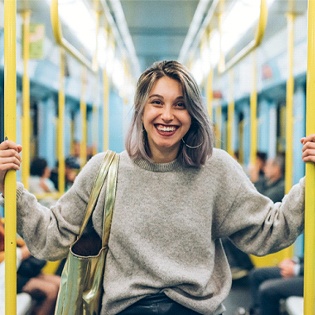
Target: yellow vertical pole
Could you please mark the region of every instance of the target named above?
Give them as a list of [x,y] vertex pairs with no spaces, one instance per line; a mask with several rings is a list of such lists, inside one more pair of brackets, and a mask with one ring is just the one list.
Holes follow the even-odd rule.
[[[293,13],[288,13],[287,17],[288,39],[288,74],[286,90],[286,129],[285,128],[286,136],[286,150],[285,173],[285,193],[288,193],[291,188],[293,184],[293,108],[294,86],[293,66],[294,60],[294,21],[295,17]],[[292,257],[294,253],[294,248],[295,247],[291,246],[283,250],[284,257]]]
[[216,146],[217,148],[221,148],[221,140],[222,134],[221,130],[222,124],[222,106],[220,103],[216,108],[216,112],[215,110],[216,116],[216,121],[215,119],[216,125],[215,133],[216,139],[215,137],[216,142]]
[[64,147],[64,123],[65,101],[64,83],[65,79],[65,53],[63,49],[64,48],[60,48],[60,65],[59,80],[58,103],[58,130],[57,134],[58,150],[58,185],[60,194],[63,194],[65,191],[65,170]]
[[31,13],[28,9],[22,12],[23,20],[23,62],[24,68],[23,72],[22,87],[23,110],[22,121],[22,127],[23,131],[22,136],[22,142],[23,150],[22,155],[23,159],[22,172],[22,182],[27,190],[29,182],[30,166],[30,82],[28,74],[29,53],[30,41],[30,17]]
[[211,68],[208,75],[207,82],[207,94],[206,92],[207,98],[207,105],[208,113],[211,120],[212,118],[213,100],[213,69]]
[[220,0],[219,2],[220,10],[219,8],[218,19],[218,28],[220,37],[219,40],[219,47],[220,53],[219,57],[218,70],[219,73],[222,73],[225,68],[225,58],[223,50],[223,43],[222,38],[223,40],[222,27],[222,22],[223,18],[222,18],[224,10],[225,2],[225,0]]
[[257,144],[257,66],[256,51],[254,51],[252,55],[253,56],[252,71],[252,90],[250,96],[250,119],[251,123],[250,128],[251,137],[250,152],[250,164],[254,165],[256,160]]
[[227,133],[227,151],[230,155],[234,156],[233,147],[233,134],[234,114],[235,109],[234,96],[234,71],[232,68],[229,73],[229,77],[230,83],[229,81],[230,93],[230,99],[228,105],[228,114]]
[[285,175],[285,192],[288,193],[291,188],[293,184],[293,136],[293,108],[294,86],[293,66],[294,58],[294,20],[295,18],[293,13],[288,13],[287,17],[288,37],[288,76],[286,90],[286,152]]
[[[101,13],[97,8],[96,15],[96,37],[95,39],[96,43],[96,47],[93,62],[93,67],[96,71],[95,76],[96,83],[95,86],[97,93],[95,94],[95,98],[93,107],[92,118],[93,123],[92,136],[92,152],[91,152],[94,156],[97,152],[98,134],[99,123],[98,125],[98,114],[99,92],[99,78],[98,73],[99,75],[98,68],[99,68],[98,61],[98,37],[100,25],[100,21]],[[95,4],[98,9],[99,1],[100,0],[96,0]]]
[[82,70],[82,74],[81,83],[82,85],[80,103],[81,123],[82,128],[81,133],[82,131],[82,136],[80,146],[80,159],[81,167],[86,164],[87,150],[87,106],[85,98],[86,94],[87,76],[86,70],[85,66]]
[[104,138],[103,143],[103,149],[104,151],[108,150],[109,146],[109,79],[105,69],[104,71],[103,69],[103,86],[104,84],[103,93],[104,98],[103,105],[103,123],[104,129],[103,134]]
[[[315,165],[312,163],[306,163],[306,175],[305,198],[305,242],[304,246],[305,250],[304,275],[304,315],[315,315],[315,257],[314,253],[315,247],[315,228],[314,230],[315,222],[315,193],[314,189],[315,185]],[[315,86],[315,72],[314,74],[315,65],[315,4],[314,0],[308,0],[308,47],[307,70],[307,76],[306,99],[307,103],[306,108],[306,135],[315,134],[315,127],[314,123],[315,119],[315,96],[314,92]]]
[[93,128],[93,137],[92,148],[92,152],[91,152],[94,156],[97,152],[98,134],[99,125],[98,120],[98,105],[95,105],[93,108],[93,126],[95,126],[95,128]]
[[[4,0],[4,135],[13,141],[16,141],[16,0]],[[5,315],[11,315],[16,314],[16,294],[17,290],[16,281],[16,201],[16,172],[12,170],[7,173],[5,180],[5,189],[4,193],[5,197],[5,257]]]

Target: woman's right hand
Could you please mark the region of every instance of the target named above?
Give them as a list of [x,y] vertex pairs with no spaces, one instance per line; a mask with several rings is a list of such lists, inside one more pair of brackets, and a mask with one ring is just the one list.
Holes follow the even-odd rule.
[[9,140],[6,140],[1,143],[0,144],[0,192],[4,193],[4,182],[5,176],[8,170],[19,170],[20,168],[21,162],[21,158],[19,153],[22,151],[22,146],[14,142]]

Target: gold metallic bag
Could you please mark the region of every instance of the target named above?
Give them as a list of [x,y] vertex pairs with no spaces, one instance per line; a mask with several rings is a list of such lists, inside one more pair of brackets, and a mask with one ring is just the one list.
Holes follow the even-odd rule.
[[[119,158],[117,154],[111,151],[107,151],[104,161],[92,191],[90,199],[87,208],[85,217],[76,241],[70,247],[69,253],[61,276],[61,283],[55,310],[55,315],[97,315],[100,313],[103,290],[103,279],[106,256],[108,249],[108,241],[115,198],[118,163]],[[98,236],[96,232],[90,232],[83,234],[96,203],[101,188],[107,175],[107,180],[106,195],[104,211],[103,232],[102,239]]]

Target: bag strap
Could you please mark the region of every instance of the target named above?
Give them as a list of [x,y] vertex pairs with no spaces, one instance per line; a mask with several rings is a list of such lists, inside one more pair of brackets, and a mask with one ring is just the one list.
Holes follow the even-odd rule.
[[93,188],[90,196],[86,211],[85,217],[81,226],[78,237],[76,238],[80,238],[83,233],[84,229],[86,228],[87,224],[95,206],[98,196],[103,185],[105,181],[105,179],[112,163],[114,159],[117,155],[116,153],[110,150],[107,150],[104,158],[103,163],[99,172]]
[[103,223],[102,248],[108,245],[109,236],[110,232],[113,213],[113,211],[115,200],[116,191],[117,177],[119,160],[119,156],[120,155],[116,154],[112,161],[111,165],[108,172],[107,178],[107,182],[105,202],[104,210]]

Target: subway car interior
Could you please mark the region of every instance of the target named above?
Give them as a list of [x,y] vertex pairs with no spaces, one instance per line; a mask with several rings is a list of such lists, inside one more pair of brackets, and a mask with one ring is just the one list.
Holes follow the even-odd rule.
[[[31,162],[37,157],[45,159],[50,170],[57,170],[59,180],[53,194],[37,195],[39,202],[47,197],[58,198],[67,190],[67,184],[60,175],[64,173],[70,162],[66,158],[70,156],[77,158],[74,167],[77,173],[93,155],[108,149],[118,152],[125,150],[125,138],[131,118],[136,84],[140,74],[154,62],[164,60],[177,60],[188,68],[199,86],[212,123],[215,135],[215,147],[223,149],[236,158],[247,173],[255,162],[257,152],[264,152],[268,158],[274,158],[279,154],[285,155],[285,193],[305,175],[305,165],[301,158],[302,145],[300,139],[305,136],[307,124],[307,91],[308,54],[312,53],[310,49],[309,30],[310,19],[315,17],[315,12],[310,13],[312,0],[86,0],[0,0],[1,17],[0,22],[0,111],[0,139],[9,136],[8,127],[15,130],[15,141],[23,145],[21,170],[16,173],[17,178],[27,188],[29,184]],[[248,273],[240,268],[239,273],[231,271],[233,277],[231,291],[224,303],[226,310],[225,315],[250,314],[251,298]],[[284,258],[304,257],[305,231],[292,246],[279,252],[262,257],[251,255],[252,268],[277,266]],[[281,299],[281,314],[291,315],[314,314],[303,310],[303,296]],[[29,314],[32,298],[20,299],[17,314]],[[13,94],[5,88],[12,70],[16,72],[16,90]],[[61,262],[49,262],[44,268],[44,273],[55,273]],[[10,51],[6,33],[11,28],[17,51]],[[9,122],[12,106],[14,104],[15,118]],[[9,16],[12,5],[15,11],[14,19]],[[1,217],[5,217],[5,208],[0,207]],[[10,58],[14,60],[15,68],[10,68]]]

